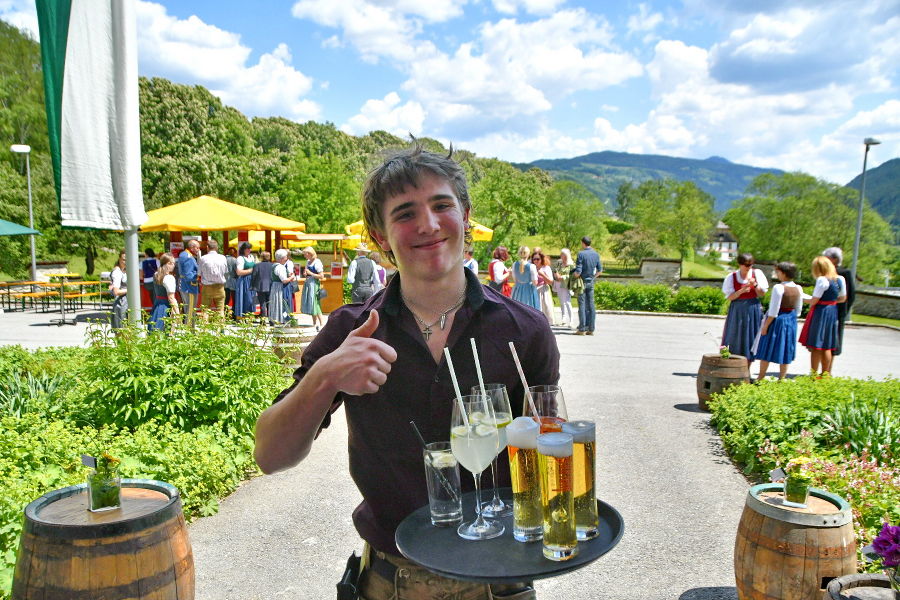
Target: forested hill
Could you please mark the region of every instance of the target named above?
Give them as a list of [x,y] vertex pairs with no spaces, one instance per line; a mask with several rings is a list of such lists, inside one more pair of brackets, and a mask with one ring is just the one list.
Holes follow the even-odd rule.
[[[900,227],[900,158],[894,158],[873,169],[867,170],[866,179],[866,198],[875,210],[896,229]],[[858,190],[861,185],[861,173],[845,186]]]
[[614,202],[619,186],[624,183],[638,184],[649,179],[673,179],[692,182],[716,198],[715,207],[717,211],[726,211],[733,201],[742,197],[749,183],[757,176],[764,173],[783,173],[777,169],[765,169],[737,164],[720,157],[712,157],[702,160],[655,155],[646,155],[604,151],[567,159],[542,159],[518,166],[523,169],[536,167],[549,171],[555,178],[572,180],[582,184],[599,197],[610,211],[614,208]]

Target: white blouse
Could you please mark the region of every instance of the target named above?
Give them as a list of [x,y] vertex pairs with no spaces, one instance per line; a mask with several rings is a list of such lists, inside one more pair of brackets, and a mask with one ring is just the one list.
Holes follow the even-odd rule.
[[165,288],[168,294],[174,294],[176,290],[176,279],[172,274],[168,274],[163,277],[162,283]]
[[[823,276],[821,276],[816,279],[815,287],[812,293],[812,298],[821,298],[825,291],[829,290],[830,284],[830,280]],[[841,297],[846,295],[846,283],[843,276],[837,276],[839,289],[838,296]]]
[[[755,277],[759,289],[764,293],[768,291],[769,285],[764,273],[760,269],[754,268],[751,270],[751,274]],[[723,293],[727,297],[733,294],[737,290],[734,286],[734,280],[731,273],[724,278],[722,289]],[[734,274],[739,284],[743,284],[747,281],[742,278],[739,270],[734,272]]]

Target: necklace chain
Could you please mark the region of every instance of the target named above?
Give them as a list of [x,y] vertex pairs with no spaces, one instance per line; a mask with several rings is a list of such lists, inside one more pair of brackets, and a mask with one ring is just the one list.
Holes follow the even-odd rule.
[[420,327],[421,332],[427,342],[433,332],[431,328],[435,325],[439,325],[440,329],[444,330],[446,323],[446,318],[450,312],[460,307],[464,302],[466,289],[464,288],[462,292],[454,304],[441,313],[439,317],[433,322],[429,324],[419,317],[413,309],[413,303],[406,298],[401,290],[401,298]]

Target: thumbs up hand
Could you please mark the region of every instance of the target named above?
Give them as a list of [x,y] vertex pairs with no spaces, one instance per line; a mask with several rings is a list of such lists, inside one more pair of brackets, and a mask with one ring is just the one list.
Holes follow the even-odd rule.
[[361,326],[350,332],[342,344],[335,351],[319,360],[327,360],[328,372],[335,383],[338,391],[351,395],[359,395],[375,393],[385,383],[392,364],[397,358],[397,353],[390,345],[371,337],[379,326],[379,313],[372,309],[367,319]]

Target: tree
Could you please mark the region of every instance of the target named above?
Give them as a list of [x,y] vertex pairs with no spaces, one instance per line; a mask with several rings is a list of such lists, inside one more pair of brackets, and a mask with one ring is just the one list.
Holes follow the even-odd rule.
[[609,246],[615,257],[624,263],[626,267],[639,264],[645,258],[659,256],[663,250],[656,240],[654,235],[642,228],[639,227],[611,236]]
[[630,182],[626,182],[619,186],[616,197],[616,206],[614,213],[621,221],[629,221],[632,217],[631,211],[639,198],[639,193],[636,187]]
[[544,212],[545,216],[540,231],[546,238],[561,247],[578,248],[580,239],[586,235],[591,235],[596,247],[600,248],[607,233],[604,223],[605,211],[595,195],[582,185],[568,180],[561,180],[553,183],[546,195]]
[[[723,218],[739,241],[741,251],[751,252],[758,260],[795,262],[803,273],[809,273],[811,261],[827,247],[838,246],[844,250],[844,259],[847,264],[851,262],[857,215],[858,192],[829,183],[803,173],[787,173],[782,175],[764,174],[754,179],[747,191],[748,196],[734,204]],[[875,282],[889,261],[891,234],[889,225],[877,213],[867,206],[864,211],[858,274],[865,280]]]
[[653,232],[661,244],[670,249],[677,251],[682,259],[688,256],[698,247],[704,244],[714,224],[715,216],[713,210],[714,198],[691,182],[667,179],[645,181],[637,188],[638,198],[631,210],[633,221],[649,232]]
[[348,170],[346,162],[343,158],[331,153],[321,155],[297,155],[287,169],[287,177],[281,189],[281,200],[278,206],[280,215],[304,222],[307,226],[307,231],[327,233],[343,231],[344,226],[358,219],[359,211],[360,184]]

